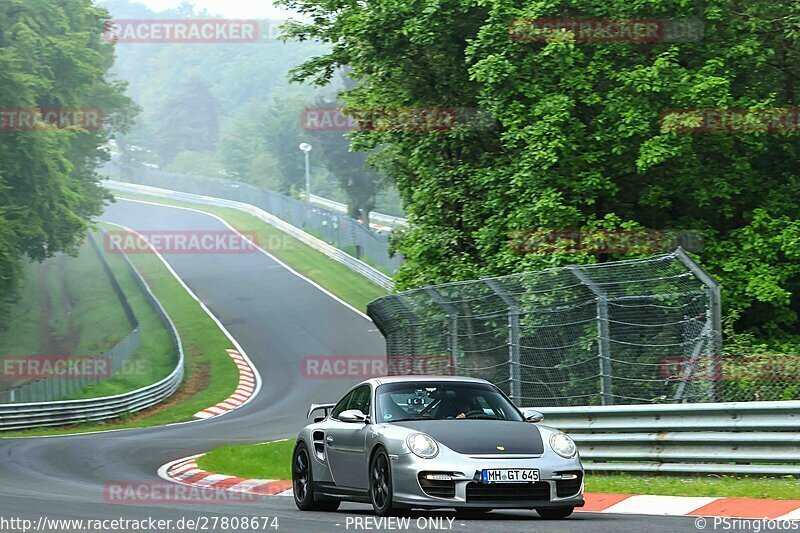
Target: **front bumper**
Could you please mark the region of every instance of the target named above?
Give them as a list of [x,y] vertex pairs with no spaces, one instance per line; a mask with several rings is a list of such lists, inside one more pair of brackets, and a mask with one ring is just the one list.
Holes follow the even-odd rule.
[[[520,508],[529,509],[555,507],[583,507],[583,469],[579,458],[564,459],[551,452],[538,456],[510,456],[495,455],[465,456],[445,449],[434,459],[422,459],[411,453],[390,456],[395,503],[416,507],[441,508]],[[526,469],[531,468],[539,470],[539,482],[532,484],[500,484],[486,485],[480,483],[480,472],[484,469]],[[449,474],[452,481],[427,482],[424,490],[421,484],[420,474]],[[577,473],[578,479],[569,479]]]

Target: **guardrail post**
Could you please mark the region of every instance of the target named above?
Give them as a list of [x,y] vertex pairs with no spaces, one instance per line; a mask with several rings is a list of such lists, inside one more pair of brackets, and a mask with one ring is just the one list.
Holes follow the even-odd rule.
[[578,267],[569,268],[581,282],[586,285],[596,298],[596,306],[598,326],[598,351],[600,371],[600,393],[602,405],[613,405],[611,354],[607,292]]
[[516,301],[494,278],[481,278],[494,293],[498,295],[508,308],[508,323],[509,335],[508,339],[509,349],[509,361],[510,399],[518,403],[522,400],[521,384],[520,361],[520,334],[519,309]]
[[448,330],[449,344],[448,348],[450,355],[453,368],[453,374],[458,376],[458,313],[456,307],[447,300],[433,287],[425,287],[424,290],[436,304],[440,306],[445,313],[448,320]]

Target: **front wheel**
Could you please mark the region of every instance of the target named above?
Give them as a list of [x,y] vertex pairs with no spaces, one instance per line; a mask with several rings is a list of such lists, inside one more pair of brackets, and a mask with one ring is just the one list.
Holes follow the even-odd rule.
[[543,519],[548,520],[557,520],[566,518],[572,514],[574,510],[574,507],[556,507],[554,508],[550,508],[536,509],[537,514]]
[[292,478],[293,494],[296,505],[300,510],[307,511],[336,511],[341,503],[337,500],[315,500],[313,478],[313,473],[309,455],[307,450],[305,444],[301,443],[295,447],[292,460]]
[[388,455],[384,448],[380,448],[374,455],[370,463],[370,497],[375,513],[380,516],[392,516],[398,514],[398,508],[393,505],[393,491],[391,469]]

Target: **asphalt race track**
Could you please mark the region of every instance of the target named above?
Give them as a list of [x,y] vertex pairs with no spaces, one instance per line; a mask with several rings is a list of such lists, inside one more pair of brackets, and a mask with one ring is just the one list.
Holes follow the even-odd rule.
[[[163,427],[60,437],[0,440],[0,519],[29,519],[41,531],[79,531],[39,523],[40,517],[51,519],[141,519],[171,520],[222,517],[277,517],[278,531],[326,532],[376,530],[373,516],[368,505],[345,504],[337,513],[301,513],[289,497],[263,497],[256,503],[197,505],[111,505],[104,503],[104,485],[138,480],[164,484],[155,473],[162,464],[228,443],[246,443],[293,437],[305,423],[305,410],[310,402],[335,401],[354,381],[309,379],[301,376],[301,358],[314,355],[383,355],[383,339],[370,321],[279,265],[263,253],[249,254],[165,255],[172,267],[238,341],[258,369],[264,382],[260,394],[246,406],[216,419]],[[542,521],[532,512],[495,512],[480,520],[466,520],[451,513],[412,513],[409,530],[416,531],[425,518],[444,517],[443,524],[452,531],[531,532],[536,531],[641,533],[647,531],[696,531],[693,518],[579,513],[561,522]],[[186,210],[122,201],[109,207],[101,219],[141,230],[226,230],[225,226],[212,217]],[[22,530],[0,525],[0,532]],[[204,530],[231,531],[235,528],[209,528]],[[173,526],[169,531],[186,531]],[[356,517],[363,527],[355,527]],[[450,527],[447,518],[455,519]]]

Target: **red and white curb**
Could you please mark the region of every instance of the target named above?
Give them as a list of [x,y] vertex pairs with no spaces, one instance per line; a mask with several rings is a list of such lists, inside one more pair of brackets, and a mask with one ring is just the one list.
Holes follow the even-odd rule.
[[[576,511],[612,514],[745,518],[784,521],[800,520],[800,500],[781,500],[746,498],[689,497],[643,495],[585,493],[585,507],[576,509]],[[202,454],[175,461],[161,467],[158,474],[164,479],[185,485],[261,495],[292,496],[291,481],[248,479],[212,473],[198,468],[196,461]]]
[[236,391],[225,400],[213,406],[199,412],[194,415],[195,418],[204,419],[213,418],[219,416],[243,406],[251,400],[257,393],[260,387],[260,381],[257,373],[248,358],[236,350],[228,349],[227,352],[237,366],[239,373],[239,382]]
[[720,517],[783,520],[800,520],[800,500],[783,500],[743,498],[692,497],[638,495],[585,493],[586,505],[579,511],[615,514],[628,514],[651,515],[709,517]]
[[185,485],[207,489],[222,490],[259,495],[271,495],[292,496],[292,482],[283,480],[272,480],[250,479],[213,473],[200,469],[195,462],[205,454],[199,454],[169,463],[161,467],[158,472],[159,476],[166,480]]

